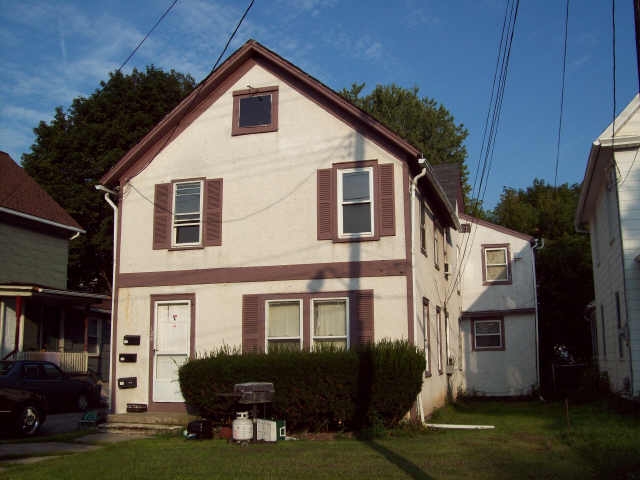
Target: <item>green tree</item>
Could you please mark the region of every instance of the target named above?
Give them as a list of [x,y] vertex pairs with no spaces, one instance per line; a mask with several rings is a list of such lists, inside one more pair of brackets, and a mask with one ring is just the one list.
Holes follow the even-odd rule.
[[542,356],[541,362],[550,362],[554,345],[563,344],[580,357],[588,360],[591,355],[590,330],[584,320],[584,309],[594,297],[590,245],[588,235],[577,233],[574,228],[574,218],[580,193],[580,186],[564,184],[557,187],[547,184],[543,180],[535,179],[532,186],[519,190],[505,188],[497,205],[491,215],[491,221],[545,240],[544,247],[537,252],[536,269],[538,285],[538,299],[540,307],[540,335]]
[[394,84],[384,86],[378,85],[367,96],[360,96],[366,83],[357,84],[353,83],[350,89],[343,89],[339,94],[381,122],[420,150],[431,164],[456,163],[461,169],[465,199],[470,190],[467,180],[468,172],[465,163],[467,152],[464,143],[468,133],[462,124],[456,125],[453,116],[445,107],[431,98],[419,96],[418,86],[407,90]]
[[111,167],[195,87],[193,77],[172,70],[168,73],[149,65],[143,73],[135,69],[128,76],[118,72],[111,73],[107,82],[101,82],[99,88],[87,98],[81,97],[75,98],[66,113],[61,107],[56,108],[54,118],[48,123],[42,121],[34,130],[36,137],[30,153],[22,155],[22,166],[47,192],[71,214],[87,232],[70,243],[68,288],[109,291],[112,268],[112,211],[94,188],[103,174]]

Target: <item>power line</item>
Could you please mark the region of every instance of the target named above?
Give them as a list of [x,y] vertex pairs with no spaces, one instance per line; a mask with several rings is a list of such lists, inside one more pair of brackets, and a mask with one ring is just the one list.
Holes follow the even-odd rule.
[[561,137],[563,117],[564,98],[565,88],[565,78],[566,70],[567,48],[568,30],[569,10],[569,0],[567,0],[566,3],[565,22],[564,29],[564,37],[563,60],[562,68],[561,91],[561,95],[559,119],[558,130],[556,154],[554,184],[554,189],[557,188],[558,168],[559,167],[560,153]]
[[119,73],[123,67],[124,67],[150,35],[166,16],[172,9],[174,7],[178,0],[174,0],[171,4],[160,17],[149,31],[129,55],[126,59],[120,66],[117,70]]
[[212,71],[216,69],[221,59],[224,55],[228,47],[232,40],[235,36],[239,28],[243,22],[249,11],[253,5],[255,0],[251,0],[235,28],[233,32],[230,36],[226,44],[218,58],[213,66]]
[[[519,0],[513,2],[507,2],[497,56],[496,64],[487,117],[485,121],[485,125],[480,156],[477,166],[473,190],[478,185],[475,200],[476,208],[483,200],[485,195],[492,163],[504,95],[506,87],[509,64],[519,8]],[[461,279],[466,266],[478,226],[472,222],[472,229],[466,237],[456,277],[446,298],[447,303]],[[481,173],[478,181],[478,173],[480,167],[482,163]]]

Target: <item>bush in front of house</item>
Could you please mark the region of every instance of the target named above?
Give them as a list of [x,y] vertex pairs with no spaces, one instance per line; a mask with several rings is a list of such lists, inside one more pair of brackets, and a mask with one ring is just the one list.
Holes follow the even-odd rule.
[[217,421],[234,418],[235,412],[247,407],[238,404],[231,394],[235,384],[247,382],[273,382],[276,394],[271,409],[273,416],[287,420],[287,428],[294,431],[306,430],[317,431],[365,428],[375,422],[382,422],[387,428],[396,425],[411,407],[422,385],[422,377],[425,366],[424,355],[414,346],[405,341],[386,341],[349,350],[324,349],[308,352],[277,351],[266,354],[243,354],[228,348],[223,348],[204,357],[191,360],[179,368],[179,379],[183,395],[188,405],[202,416]]

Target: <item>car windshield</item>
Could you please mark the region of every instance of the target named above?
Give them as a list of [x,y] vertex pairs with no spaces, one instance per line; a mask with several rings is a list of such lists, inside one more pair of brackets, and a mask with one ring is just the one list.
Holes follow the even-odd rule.
[[0,376],[2,376],[7,375],[10,371],[13,365],[13,362],[7,361],[0,361]]

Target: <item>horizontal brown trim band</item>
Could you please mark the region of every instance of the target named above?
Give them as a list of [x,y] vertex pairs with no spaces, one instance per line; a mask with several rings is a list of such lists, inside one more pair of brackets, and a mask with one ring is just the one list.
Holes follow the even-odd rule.
[[349,278],[399,276],[405,276],[411,271],[408,262],[403,260],[394,260],[305,264],[266,266],[219,268],[188,270],[130,273],[123,273],[118,276],[117,283],[119,288],[169,286],[204,284],[235,283],[296,280],[317,280],[337,278]]
[[462,317],[466,319],[469,318],[491,318],[502,317],[506,315],[530,314],[534,314],[537,310],[534,308],[520,308],[518,309],[492,310],[478,311],[466,311],[462,312]]

